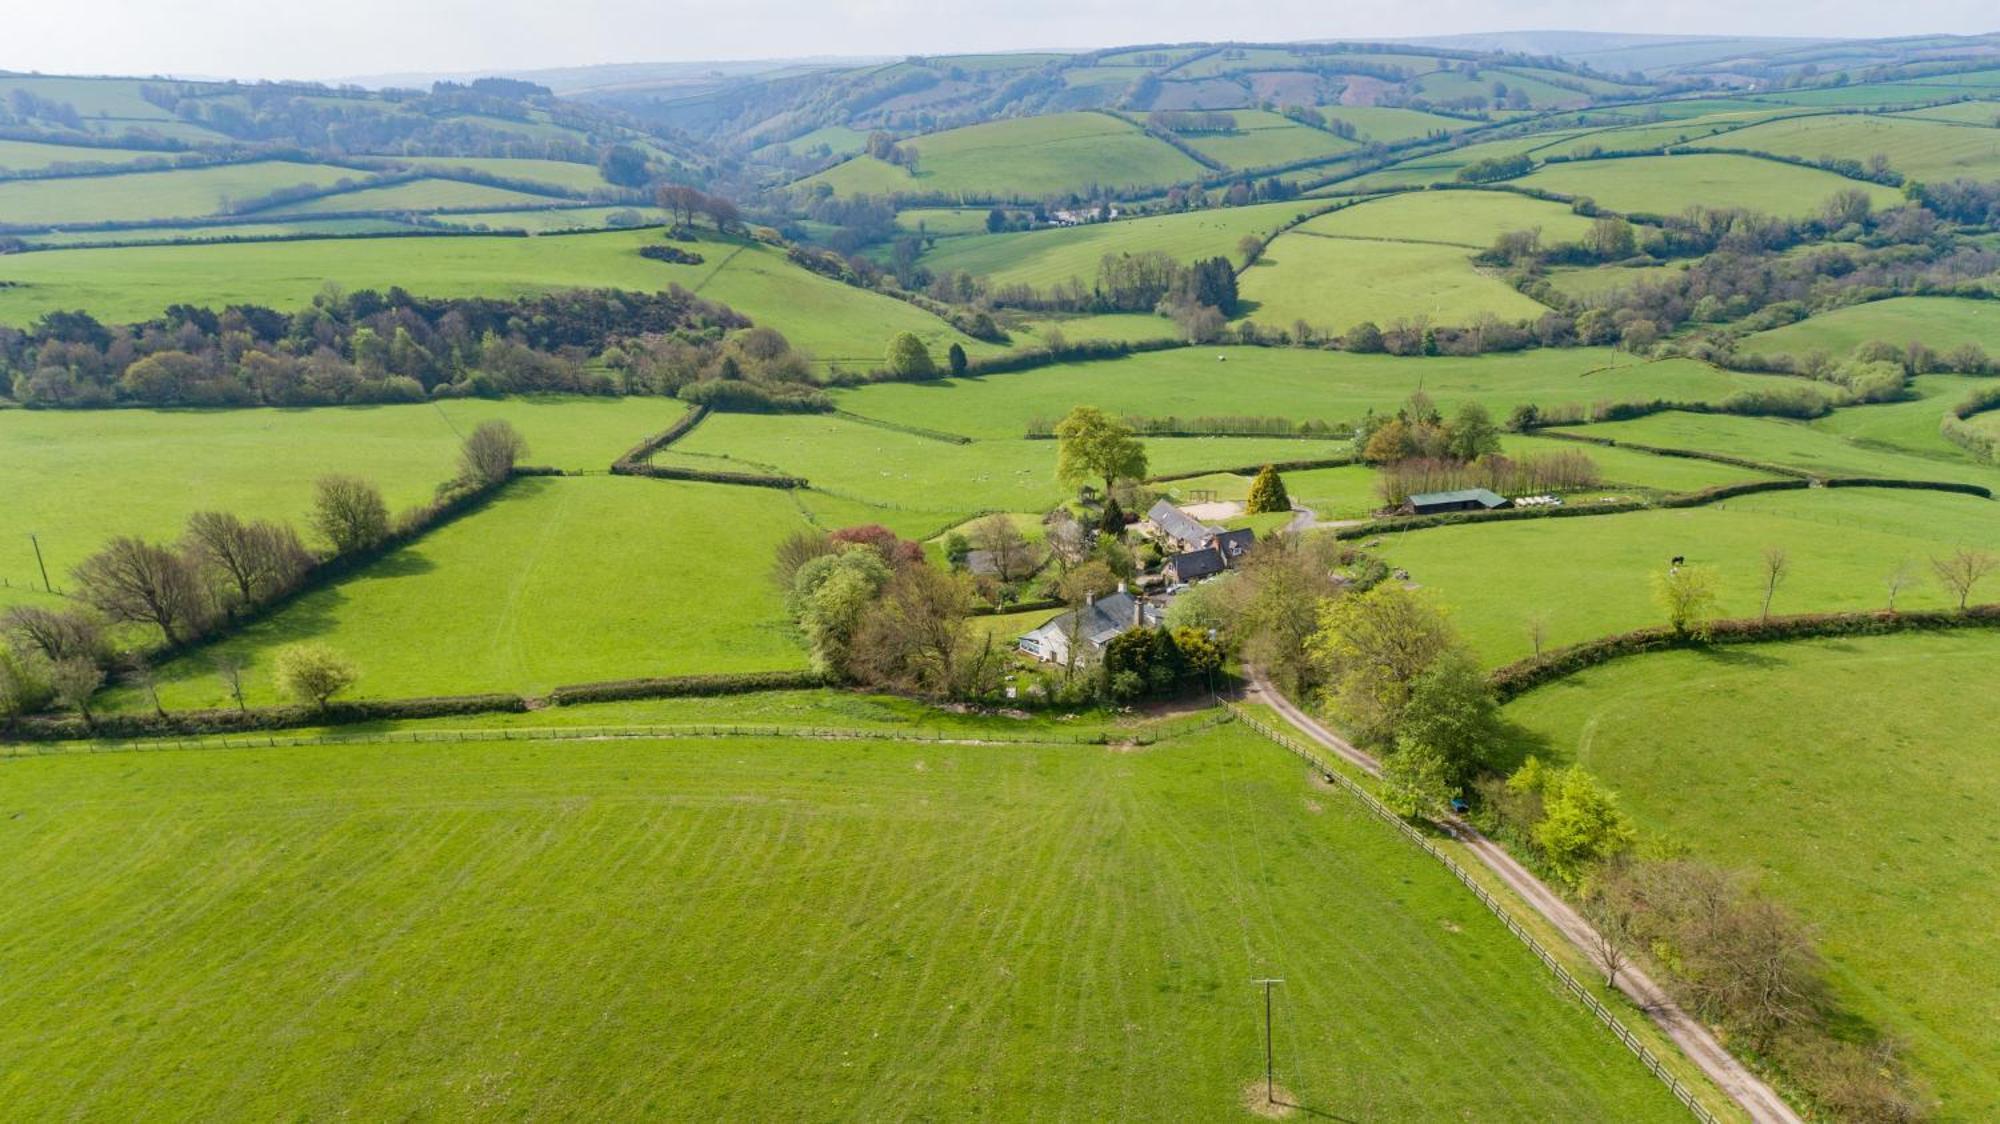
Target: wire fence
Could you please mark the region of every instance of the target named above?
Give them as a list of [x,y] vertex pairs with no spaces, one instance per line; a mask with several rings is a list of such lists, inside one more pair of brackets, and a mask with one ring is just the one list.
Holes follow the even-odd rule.
[[442,744],[496,742],[647,740],[701,738],[774,738],[834,741],[893,741],[980,746],[1032,745],[1049,746],[1155,745],[1237,719],[1230,711],[1216,710],[1192,718],[1129,730],[1101,729],[1073,732],[1041,730],[1019,732],[891,725],[871,728],[742,723],[635,724],[562,727],[506,727],[358,732],[195,736],[108,741],[0,744],[0,758],[201,749],[248,749],[393,744]]
[[1240,722],[1306,761],[1325,778],[1341,786],[1377,816],[1397,829],[1404,837],[1439,862],[1476,896],[1554,975],[1560,984],[1586,1006],[1673,1094],[1702,1124],[1719,1124],[1718,1118],[1702,1103],[1691,1088],[1666,1067],[1655,1052],[1589,991],[1540,941],[1522,926],[1505,904],[1485,889],[1466,869],[1375,796],[1306,745],[1247,713],[1234,703],[1224,703]]

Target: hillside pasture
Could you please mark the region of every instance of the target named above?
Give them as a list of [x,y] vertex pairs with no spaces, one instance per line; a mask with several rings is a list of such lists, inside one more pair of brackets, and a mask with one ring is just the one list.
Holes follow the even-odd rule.
[[442,225],[469,229],[522,230],[532,233],[549,233],[591,230],[617,229],[612,217],[636,212],[645,224],[663,224],[666,220],[665,213],[653,208],[633,208],[614,206],[579,207],[566,206],[547,209],[435,214],[426,217]]
[[641,258],[637,250],[660,239],[658,230],[634,230],[543,239],[456,236],[270,244],[73,250],[0,257],[0,280],[17,283],[0,289],[0,323],[26,324],[47,310],[85,309],[106,322],[135,322],[157,316],[170,303],[188,303],[218,308],[230,303],[253,303],[280,308],[301,307],[330,280],[348,289],[400,287],[423,296],[512,296],[576,288],[607,287],[652,292],[676,283],[782,329],[790,340],[822,360],[861,365],[879,363],[891,335],[912,330],[939,351],[957,341],[976,354],[996,349],[957,332],[940,319],[908,303],[840,283],[792,265],[772,246],[703,236],[700,265],[669,264]]
[[1318,107],[1328,119],[1343,121],[1354,126],[1361,140],[1387,143],[1459,131],[1469,125],[1465,120],[1411,109],[1381,106],[1331,105]]
[[1475,250],[1487,250],[1502,233],[1540,229],[1544,244],[1578,240],[1590,231],[1592,220],[1574,213],[1567,205],[1551,203],[1504,191],[1453,190],[1408,192],[1384,196],[1319,216],[1288,232],[1354,238],[1452,244]]
[[327,188],[343,180],[362,180],[366,175],[349,168],[284,161],[261,162],[88,177],[0,182],[0,226],[37,226],[195,218],[222,214],[230,204],[257,198],[279,189],[302,185]]
[[169,707],[229,705],[228,694],[212,669],[215,655],[227,651],[246,660],[245,691],[251,704],[279,702],[271,668],[277,649],[302,641],[324,642],[353,660],[362,672],[353,697],[386,698],[499,691],[541,692],[562,684],[646,676],[803,668],[805,661],[776,590],[764,577],[779,540],[806,525],[798,507],[783,493],[770,490],[607,476],[521,479],[477,513],[455,521],[337,583],[303,595],[258,623],[161,667],[160,698]]
[[1504,711],[1544,757],[1580,763],[1610,784],[1642,825],[1689,845],[1698,856],[1757,874],[1764,888],[1794,908],[1816,931],[1841,999],[1877,1030],[1901,1040],[1912,1065],[1942,1100],[1941,1119],[1971,1121],[2000,1114],[2000,939],[1988,922],[2000,906],[1990,871],[2000,863],[2000,837],[1976,826],[1999,794],[2000,704],[1991,692],[1965,690],[2000,660],[2000,637],[1977,631],[1794,642],[1715,651],[1662,653],[1615,662],[1522,696]]
[[98,165],[113,166],[141,159],[166,157],[170,154],[142,150],[56,144],[22,140],[0,139],[0,171],[19,173],[44,170],[57,165]]
[[1926,413],[1933,427],[1954,399],[1941,397],[1927,403],[1858,407],[1837,411],[1831,418],[1809,423],[1778,419],[1667,412],[1633,420],[1592,425],[1574,431],[1590,436],[1670,448],[1700,450],[1790,467],[1822,475],[1941,480],[1980,484],[2000,490],[2000,469],[1969,463],[1962,453],[1938,451],[1937,456],[1919,455],[1898,447],[1903,441],[1870,443],[1843,435],[1850,431],[1861,437],[1872,418],[1895,418],[1888,431],[1906,433]]
[[917,137],[905,142],[919,154],[916,174],[863,154],[802,181],[802,187],[825,182],[839,194],[941,194],[977,199],[1033,200],[1099,186],[1114,188],[1161,186],[1198,178],[1206,172],[1200,164],[1126,120],[1108,114],[1080,112],[1000,120]]
[[1246,169],[1269,167],[1317,158],[1328,158],[1357,149],[1357,144],[1328,132],[1297,123],[1277,113],[1266,110],[1234,110],[1228,114],[1237,121],[1235,131],[1215,134],[1189,134],[1183,138],[1191,147],[1231,168]]
[[1806,217],[1816,213],[1825,200],[1843,190],[1861,190],[1880,208],[1900,203],[1900,193],[1884,186],[1846,178],[1830,172],[1746,156],[1719,154],[1688,155],[1580,161],[1549,165],[1512,182],[1520,186],[1593,199],[1602,207],[1619,213],[1678,214],[1693,206],[1716,208],[1738,207],[1779,217]]
[[1988,127],[2000,127],[2000,101],[1986,100],[1969,100],[1903,112],[1895,115],[1913,119],[1950,122]]
[[[1060,228],[942,239],[921,261],[935,272],[964,271],[987,279],[992,285],[1027,284],[1043,290],[1076,277],[1088,285],[1096,280],[1101,259],[1106,255],[1165,252],[1184,262],[1223,255],[1240,265],[1238,244],[1245,235],[1267,236],[1282,225],[1327,204],[1293,201],[1228,208],[1218,208]],[[904,213],[928,215],[929,211]]]
[[612,188],[596,165],[553,160],[522,158],[492,158],[449,156],[400,156],[393,158],[397,163],[418,169],[467,170],[506,179],[539,183],[573,191],[603,191]]
[[55,230],[21,236],[32,246],[61,248],[118,245],[265,241],[305,237],[335,238],[369,234],[409,232],[413,227],[395,218],[334,217],[258,222],[201,223],[173,226],[151,226],[133,229],[65,231]]
[[0,565],[0,578],[15,586],[40,585],[29,532],[37,535],[55,585],[70,588],[69,570],[114,535],[129,534],[157,540],[177,538],[192,511],[217,508],[243,517],[287,520],[303,530],[315,479],[329,473],[356,474],[375,481],[393,510],[420,504],[454,473],[461,436],[489,418],[510,421],[528,441],[530,462],[570,469],[601,469],[646,435],[664,429],[683,414],[685,404],[669,399],[521,398],[501,400],[449,399],[424,404],[302,409],[0,411]]
[[1096,405],[1112,413],[1159,417],[1272,416],[1337,423],[1358,421],[1367,411],[1392,412],[1420,387],[1448,412],[1467,400],[1481,402],[1499,420],[1516,405],[1530,402],[1546,406],[1655,399],[1710,402],[1744,388],[1769,387],[1772,377],[1729,372],[1685,358],[1648,362],[1612,349],[1581,348],[1466,357],[1403,358],[1311,349],[1188,347],[1087,363],[1059,365],[1020,372],[922,383],[883,383],[833,391],[839,407],[872,418],[980,438],[1020,437],[1036,418],[1054,422],[1076,404]]
[[[836,416],[717,414],[655,457],[655,464],[733,471],[774,471],[805,478],[818,490],[855,501],[941,517],[972,512],[1045,510],[1063,499],[1068,490],[1055,481],[1056,442],[1024,439],[1018,429],[1007,437],[953,444]],[[1345,452],[1348,443],[1280,438],[1215,438],[1149,438],[1146,443],[1154,474],[1234,467],[1280,460],[1329,457]]]
[[439,210],[467,210],[560,205],[570,201],[562,198],[450,179],[424,178],[403,183],[321,196],[295,204],[289,204],[258,213],[276,215],[316,215],[383,212],[427,212]]
[[1911,342],[1920,342],[1943,354],[1967,342],[1978,345],[1994,354],[2000,354],[2000,302],[1946,297],[1895,297],[1834,309],[1785,326],[1744,337],[1737,346],[1744,352],[1760,355],[1784,353],[1799,357],[1818,349],[1841,359],[1862,343],[1884,341],[1899,348]]
[[1437,324],[1469,324],[1487,313],[1507,320],[1533,319],[1548,310],[1497,277],[1474,266],[1465,247],[1326,236],[1293,230],[1270,244],[1260,261],[1243,275],[1238,288],[1247,306],[1242,316],[1268,328],[1288,328],[1300,321],[1323,333],[1341,333],[1366,320],[1383,326],[1399,318],[1427,317]]
[[1127,754],[1089,746],[992,746],[758,738],[392,745],[60,757],[11,763],[0,890],[13,903],[0,926],[11,993],[0,1028],[10,1061],[0,1093],[23,1114],[270,1116],[298,1111],[362,1117],[623,1114],[671,1118],[948,1117],[982,1104],[995,1119],[1234,1118],[1264,1062],[1258,976],[1280,976],[1275,1041],[1283,1083],[1295,1099],[1341,1119],[1684,1119],[1686,1110],[1446,871],[1340,793],[1312,787],[1297,762],[1241,727],[1225,727]]
[[1532,654],[1528,622],[1535,615],[1545,620],[1547,645],[1566,645],[1665,621],[1652,596],[1651,580],[1675,557],[1716,569],[1721,616],[1756,616],[1761,604],[1762,552],[1772,546],[1788,551],[1792,571],[1773,604],[1774,613],[1877,610],[1885,606],[1887,576],[1905,565],[1920,578],[1897,597],[1898,608],[1942,608],[1953,603],[1929,575],[1929,560],[1962,546],[2000,548],[1995,501],[1953,494],[1872,489],[1816,489],[1747,496],[1697,508],[1650,510],[1627,514],[1522,520],[1390,533],[1381,553],[1449,608],[1461,633],[1487,662],[1498,665]]
[[1949,479],[1959,471],[1959,466],[1979,463],[1967,450],[1943,437],[1939,425],[1944,414],[1974,389],[1990,384],[1984,376],[1922,375],[1909,381],[1913,398],[1907,401],[1845,408],[1812,422],[1811,426],[1867,448],[1883,448],[1941,462],[1932,473]]
[[1958,124],[1876,115],[1843,114],[1800,117],[1745,128],[1709,143],[1722,147],[1762,151],[1812,160],[1828,155],[1865,161],[1876,155],[1886,156],[1891,167],[1911,179],[1930,182],[1964,178],[1985,180],[2000,177],[2000,129],[1968,128]]

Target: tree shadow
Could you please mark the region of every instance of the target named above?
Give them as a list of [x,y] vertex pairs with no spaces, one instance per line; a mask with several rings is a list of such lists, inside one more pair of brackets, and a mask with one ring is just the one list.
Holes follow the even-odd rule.
[[1783,666],[1785,661],[1778,657],[1743,646],[1711,646],[1701,650],[1699,658],[1704,662],[1739,669],[1766,669]]
[[1494,738],[1488,743],[1487,766],[1493,771],[1503,776],[1510,775],[1520,767],[1530,755],[1546,761],[1553,756],[1553,743],[1547,735],[1507,718],[1503,715],[1497,724]]
[[1239,298],[1237,307],[1239,319],[1250,317],[1260,310],[1263,302]]

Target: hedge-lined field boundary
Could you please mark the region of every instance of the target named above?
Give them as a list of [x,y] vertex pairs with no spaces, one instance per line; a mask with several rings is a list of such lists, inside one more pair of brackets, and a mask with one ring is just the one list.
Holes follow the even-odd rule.
[[613,464],[614,473],[622,465],[642,465],[658,451],[684,436],[702,422],[711,412],[707,405],[695,405],[667,428],[646,438],[622,454]]
[[1331,457],[1288,461],[1268,462],[1230,467],[1210,468],[1152,476],[1145,479],[1143,483],[1152,484],[1165,483],[1217,474],[1254,476],[1267,466],[1277,472],[1302,471],[1324,468],[1343,467],[1361,463],[1357,455],[1349,453]]
[[666,677],[559,686],[542,698],[501,692],[466,695],[333,702],[323,709],[296,705],[151,712],[99,713],[89,721],[75,714],[24,716],[0,726],[0,740],[30,742],[199,736],[342,725],[369,722],[525,712],[551,706],[640,699],[715,696],[816,688],[830,685],[826,677],[810,671],[775,671]]
[[1489,674],[1488,680],[1498,700],[1504,703],[1538,687],[1627,656],[1677,649],[1700,650],[1711,646],[1844,636],[1884,635],[1903,632],[2000,627],[2000,604],[1984,604],[1960,610],[1883,611],[1805,614],[1764,618],[1738,618],[1711,622],[1709,639],[1701,640],[1664,626],[1643,628],[1561,648],[1500,667]]

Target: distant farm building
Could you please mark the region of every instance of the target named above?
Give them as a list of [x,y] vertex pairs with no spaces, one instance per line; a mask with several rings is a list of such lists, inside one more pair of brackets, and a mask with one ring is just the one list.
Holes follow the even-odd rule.
[[1453,512],[1494,510],[1509,507],[1509,500],[1485,488],[1474,488],[1450,491],[1413,494],[1406,505],[1411,514],[1422,515]]

